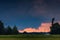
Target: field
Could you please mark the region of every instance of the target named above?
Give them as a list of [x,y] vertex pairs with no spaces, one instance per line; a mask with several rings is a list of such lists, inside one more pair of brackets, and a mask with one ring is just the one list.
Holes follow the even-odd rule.
[[18,35],[0,35],[0,40],[59,40],[60,39],[60,35],[46,35],[34,34],[22,34]]

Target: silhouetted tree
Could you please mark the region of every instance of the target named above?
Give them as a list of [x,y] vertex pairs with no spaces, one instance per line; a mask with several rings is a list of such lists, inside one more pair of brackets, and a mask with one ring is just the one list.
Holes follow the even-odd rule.
[[50,29],[51,29],[51,32],[49,33],[54,34],[60,34],[60,27],[59,23],[54,23],[55,18],[52,18],[52,25]]
[[9,26],[6,28],[4,28],[4,24],[0,19],[0,35],[9,34],[7,35],[14,34],[18,34],[19,33],[16,26],[13,27],[13,29]]
[[51,34],[60,34],[60,25],[57,23],[53,24],[53,26],[51,28]]
[[4,34],[4,25],[2,21],[0,21],[0,34]]
[[19,33],[16,26],[14,26],[12,30],[13,34],[18,34]]
[[55,18],[52,18],[52,26],[53,26]]
[[6,29],[6,34],[10,35],[11,33],[12,35],[12,30],[10,26],[9,25]]

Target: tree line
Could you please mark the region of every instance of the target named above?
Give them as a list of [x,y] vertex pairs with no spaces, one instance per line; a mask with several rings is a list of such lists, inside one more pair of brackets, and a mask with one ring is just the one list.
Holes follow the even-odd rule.
[[[12,29],[10,26],[4,27],[4,23],[0,20],[0,35],[14,35],[19,34],[18,29],[17,31],[17,26],[15,25]],[[60,34],[60,24],[58,22],[54,23],[55,19],[56,18],[52,18],[52,23],[51,21],[52,25],[51,23],[52,26],[49,28],[51,29],[50,34]],[[25,31],[24,33],[26,33]]]
[[16,26],[15,26],[12,28],[9,26],[8,25],[5,29],[4,24],[0,19],[0,35],[10,35],[19,34],[19,33]]

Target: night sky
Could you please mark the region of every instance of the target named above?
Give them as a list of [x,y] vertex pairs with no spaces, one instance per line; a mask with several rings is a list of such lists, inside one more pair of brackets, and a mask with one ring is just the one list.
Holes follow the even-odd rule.
[[5,26],[11,25],[9,26],[13,27],[15,24],[17,26],[19,30],[26,28],[30,28],[28,27],[33,28],[38,28],[41,24],[42,23],[47,22],[51,22],[51,20],[54,16],[56,20],[56,21],[60,21],[60,0],[0,0],[0,20],[2,20],[3,21]]

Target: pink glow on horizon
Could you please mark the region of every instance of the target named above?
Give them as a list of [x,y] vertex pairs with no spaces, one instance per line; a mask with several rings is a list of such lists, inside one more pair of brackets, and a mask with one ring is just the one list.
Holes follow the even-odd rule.
[[19,30],[19,32],[23,33],[25,31],[29,33],[32,32],[50,32],[51,23],[42,23],[41,26],[40,25],[37,29],[33,28],[26,28],[23,30]]

